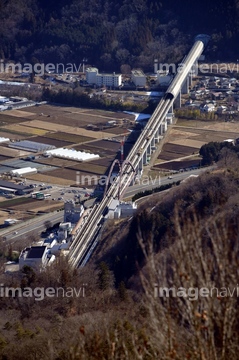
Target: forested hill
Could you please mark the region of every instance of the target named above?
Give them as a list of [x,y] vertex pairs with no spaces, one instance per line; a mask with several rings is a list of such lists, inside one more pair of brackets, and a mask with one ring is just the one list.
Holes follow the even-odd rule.
[[199,1],[183,0],[150,0],[57,0],[0,0],[0,58],[24,62],[42,62],[65,63],[72,62],[80,64],[84,58],[88,59],[88,63],[97,66],[102,70],[114,70],[119,71],[122,64],[141,67],[146,71],[153,71],[153,61],[156,57],[160,61],[179,61],[192,43],[194,35],[201,33],[209,33],[212,37],[207,52],[208,58],[214,61],[218,59],[235,61],[239,56],[238,38],[239,32],[239,0],[203,0]]

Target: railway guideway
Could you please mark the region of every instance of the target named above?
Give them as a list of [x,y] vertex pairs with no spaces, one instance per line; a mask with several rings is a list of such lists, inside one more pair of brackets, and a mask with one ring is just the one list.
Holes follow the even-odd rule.
[[78,267],[86,255],[92,244],[92,240],[97,232],[100,223],[106,208],[108,207],[113,198],[117,197],[118,193],[118,185],[120,188],[120,194],[123,193],[129,184],[129,181],[124,182],[132,170],[137,168],[142,157],[147,149],[149,143],[156,134],[165,119],[166,115],[179,94],[184,83],[188,75],[195,63],[202,53],[210,38],[209,35],[201,34],[197,36],[196,35],[194,44],[189,53],[184,60],[182,64],[182,70],[178,73],[175,76],[164,96],[160,101],[157,107],[147,123],[147,131],[140,134],[140,135],[127,157],[121,168],[121,174],[123,175],[117,177],[107,191],[100,204],[95,205],[87,221],[75,238],[71,245],[69,253],[69,260],[73,267]]

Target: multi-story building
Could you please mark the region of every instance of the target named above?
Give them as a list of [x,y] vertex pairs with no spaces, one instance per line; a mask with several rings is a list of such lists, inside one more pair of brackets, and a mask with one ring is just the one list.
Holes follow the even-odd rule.
[[84,208],[83,205],[79,204],[75,204],[74,200],[70,202],[66,202],[64,206],[64,222],[66,223],[70,222],[74,224],[77,223],[84,212]]
[[142,72],[144,71],[138,70],[133,70],[131,71],[132,77],[131,76],[132,80],[132,81],[135,85],[136,86],[141,87],[145,87],[146,83],[146,75]]
[[86,69],[86,79],[87,83],[93,85],[97,83],[96,76],[97,78],[98,73],[98,69],[94,67],[91,67]]
[[21,253],[19,259],[19,269],[22,269],[25,265],[34,268],[39,269],[44,268],[47,264],[48,260],[48,250],[47,246],[32,246],[34,247],[29,247],[24,249]]
[[87,83],[92,85],[96,85],[100,87],[102,86],[111,87],[117,87],[121,86],[122,82],[122,75],[120,74],[116,74],[115,72],[112,74],[107,74],[105,73],[101,74],[99,73],[97,68],[88,68],[86,71],[86,79]]
[[169,85],[170,82],[172,78],[172,75],[170,75],[168,70],[158,70],[157,73],[157,83],[160,85],[165,86]]

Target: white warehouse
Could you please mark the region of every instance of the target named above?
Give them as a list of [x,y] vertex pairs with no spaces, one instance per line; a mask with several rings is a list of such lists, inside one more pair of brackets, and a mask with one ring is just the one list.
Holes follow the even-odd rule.
[[49,150],[44,153],[47,156],[55,156],[57,157],[71,159],[81,161],[91,160],[94,159],[99,158],[99,156],[100,155],[96,154],[87,153],[83,151],[77,151],[73,149],[61,148],[56,148],[58,149]]
[[19,177],[31,174],[33,174],[37,173],[37,169],[36,168],[28,167],[24,167],[26,168],[22,168],[11,170],[10,173],[12,176],[17,176]]

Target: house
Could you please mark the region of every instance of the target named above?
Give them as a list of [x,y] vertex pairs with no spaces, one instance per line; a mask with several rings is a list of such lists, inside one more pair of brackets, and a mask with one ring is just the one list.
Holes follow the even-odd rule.
[[201,107],[201,111],[205,112],[209,113],[207,112],[212,112],[216,110],[215,107],[215,105],[211,103],[208,103],[206,104]]
[[19,258],[19,267],[20,271],[24,266],[29,266],[38,270],[43,268],[47,265],[48,259],[48,250],[47,246],[34,246],[32,247],[28,247],[23,250],[22,251]]
[[225,113],[223,112],[227,111],[227,107],[222,105],[217,108],[217,113],[220,114]]

